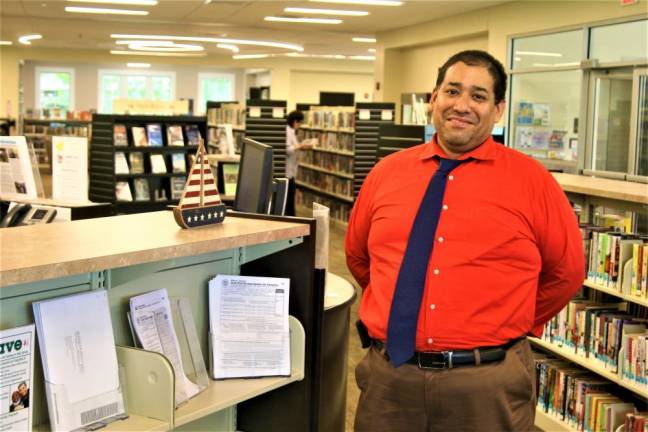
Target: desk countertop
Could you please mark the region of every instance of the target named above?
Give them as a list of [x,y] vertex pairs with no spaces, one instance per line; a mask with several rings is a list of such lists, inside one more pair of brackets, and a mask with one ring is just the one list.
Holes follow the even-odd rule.
[[180,229],[176,224],[170,211],[155,212],[50,224],[0,229],[0,287],[52,278],[169,259],[196,255],[308,235],[310,226],[302,223],[251,219],[228,216],[223,223],[191,230]]

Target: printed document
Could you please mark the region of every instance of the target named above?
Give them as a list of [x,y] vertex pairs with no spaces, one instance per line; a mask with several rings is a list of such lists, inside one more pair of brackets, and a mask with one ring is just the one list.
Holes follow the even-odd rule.
[[33,397],[31,389],[33,381],[33,376],[35,329],[34,324],[0,331],[0,431],[32,431],[32,417]]
[[169,299],[166,289],[160,289],[130,299],[131,320],[142,347],[146,350],[157,352],[165,355],[170,362],[174,370],[176,379],[176,405],[181,403],[196,395],[199,391],[199,387],[188,379],[183,369],[180,348],[173,324]]
[[232,275],[219,275],[209,282],[209,307],[212,350],[212,378],[217,379],[241,377],[290,376],[290,345],[288,315],[289,293],[289,278],[256,277]]
[[55,431],[76,429],[124,413],[123,399],[120,387],[116,352],[106,290],[94,290],[89,292],[32,303],[38,333],[48,402],[51,429]]

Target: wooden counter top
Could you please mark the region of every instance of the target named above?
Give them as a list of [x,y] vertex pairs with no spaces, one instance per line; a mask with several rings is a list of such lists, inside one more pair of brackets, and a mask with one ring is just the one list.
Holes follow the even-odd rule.
[[554,177],[558,182],[565,192],[569,192],[599,197],[643,204],[648,204],[648,184],[609,179],[562,173],[553,173]]
[[138,264],[225,250],[238,247],[309,235],[309,226],[301,223],[260,220],[228,216],[222,224],[190,230],[180,229],[176,224],[170,211],[155,212],[40,225],[0,229],[0,287]]

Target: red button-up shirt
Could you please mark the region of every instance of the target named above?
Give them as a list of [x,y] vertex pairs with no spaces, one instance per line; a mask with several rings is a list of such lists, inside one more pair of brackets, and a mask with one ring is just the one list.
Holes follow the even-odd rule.
[[[431,257],[428,264],[426,280],[418,320],[416,346],[418,351],[461,349],[498,345],[529,333],[540,335],[543,324],[559,311],[582,285],[584,274],[584,257],[577,219],[564,193],[548,171],[536,161],[489,139],[477,148],[458,159],[472,159],[460,165],[449,175]],[[433,141],[390,155],[377,164],[366,178],[352,212],[347,231],[345,246],[349,268],[364,290],[359,314],[373,338],[385,341],[391,303],[399,271],[415,216],[428,184],[439,164],[439,157],[446,157],[434,136]]]

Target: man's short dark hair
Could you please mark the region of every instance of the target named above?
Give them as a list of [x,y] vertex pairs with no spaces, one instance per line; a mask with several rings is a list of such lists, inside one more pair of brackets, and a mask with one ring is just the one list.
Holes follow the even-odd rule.
[[304,116],[303,112],[298,110],[294,110],[288,114],[287,120],[287,124],[292,128],[294,128],[294,123],[297,122],[303,122],[304,118]]
[[495,58],[487,52],[479,50],[466,50],[453,55],[439,68],[438,75],[435,88],[438,90],[444,80],[448,68],[458,62],[462,62],[470,66],[481,66],[486,67],[494,81],[494,92],[496,104],[505,99],[506,88],[507,84],[507,76],[503,65]]

